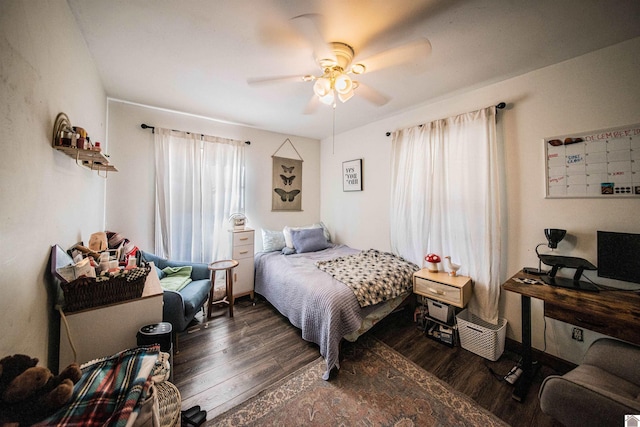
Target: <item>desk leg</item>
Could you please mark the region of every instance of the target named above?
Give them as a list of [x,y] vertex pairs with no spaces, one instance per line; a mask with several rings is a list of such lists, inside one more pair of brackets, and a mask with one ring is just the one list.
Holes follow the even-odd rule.
[[512,398],[519,402],[524,401],[532,381],[536,373],[536,370],[533,364],[532,355],[531,324],[531,298],[527,296],[521,295],[522,327],[522,368],[523,372],[515,384],[515,388],[512,394]]

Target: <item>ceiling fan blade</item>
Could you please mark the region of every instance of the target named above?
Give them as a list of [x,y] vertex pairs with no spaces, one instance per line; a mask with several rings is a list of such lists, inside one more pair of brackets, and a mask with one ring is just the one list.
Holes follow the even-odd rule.
[[333,50],[322,34],[321,25],[323,17],[319,14],[303,14],[290,19],[297,30],[311,43],[316,61],[327,59],[331,60],[337,63],[337,59]]
[[305,105],[304,114],[307,115],[314,114],[317,110],[318,107],[320,103],[319,99],[314,93],[309,100],[306,106]]
[[359,84],[355,92],[356,96],[360,96],[370,102],[376,105],[381,106],[386,104],[390,99],[390,98],[376,90],[365,84],[358,82]]
[[355,62],[364,64],[366,68],[367,73],[377,71],[384,68],[405,64],[412,64],[418,66],[423,66],[427,57],[429,56],[432,50],[432,46],[428,39],[424,38],[420,38],[403,45],[380,52],[365,59],[355,61]]
[[305,76],[297,75],[290,76],[280,76],[261,78],[253,78],[247,79],[247,83],[251,86],[256,86],[276,83],[291,82],[302,82],[306,81]]
[[465,3],[465,0],[450,0],[446,1],[416,1],[408,2],[404,12],[403,16],[396,20],[390,20],[387,26],[372,34],[359,45],[359,51],[365,55],[369,56],[389,46],[396,45],[406,39],[413,37],[423,37],[430,22],[435,20],[440,16],[451,10],[460,6],[460,3]]

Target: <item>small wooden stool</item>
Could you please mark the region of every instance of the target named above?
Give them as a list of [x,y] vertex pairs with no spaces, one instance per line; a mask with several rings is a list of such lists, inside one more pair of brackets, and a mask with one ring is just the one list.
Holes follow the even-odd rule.
[[[233,309],[234,303],[232,270],[240,263],[235,260],[221,260],[209,264],[208,268],[211,272],[211,286],[209,298],[207,318],[211,318],[212,308],[214,304],[225,303],[229,305],[229,316],[233,318]],[[213,301],[215,283],[216,273],[218,271],[222,271],[226,271],[226,296],[221,300]]]

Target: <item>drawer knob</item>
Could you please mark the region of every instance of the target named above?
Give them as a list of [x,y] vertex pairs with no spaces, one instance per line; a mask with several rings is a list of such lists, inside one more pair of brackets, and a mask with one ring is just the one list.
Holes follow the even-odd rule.
[[248,250],[244,250],[246,251],[240,251],[240,254],[244,254],[248,253]]
[[240,240],[245,241],[243,240],[248,240],[248,237],[243,237],[238,240]]
[[445,292],[441,290],[439,290],[432,288],[428,288],[430,292],[431,292],[438,295],[445,295]]

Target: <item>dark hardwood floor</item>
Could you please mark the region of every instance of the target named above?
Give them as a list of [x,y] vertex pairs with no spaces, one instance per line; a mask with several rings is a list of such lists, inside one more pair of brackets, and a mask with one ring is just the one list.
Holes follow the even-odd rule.
[[[174,356],[174,382],[181,392],[183,410],[198,404],[208,412],[208,420],[251,397],[271,384],[320,357],[318,346],[303,340],[299,329],[295,328],[268,303],[260,299],[255,306],[247,298],[236,301],[233,318],[229,318],[226,310],[220,310],[213,319],[206,321],[200,314],[196,322],[178,337],[178,350]],[[459,347],[451,348],[426,337],[418,330],[408,314],[408,310],[402,310],[387,317],[368,332],[423,368],[474,400],[483,407],[513,426],[560,426],[540,411],[537,395],[543,377],[557,373],[547,366],[541,366],[524,402],[520,403],[511,398],[513,386],[496,378],[492,371],[503,377],[517,362],[518,356],[507,350],[498,361],[492,362]]]

